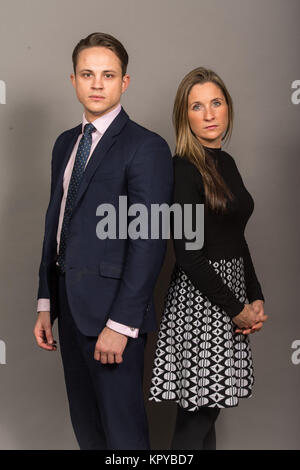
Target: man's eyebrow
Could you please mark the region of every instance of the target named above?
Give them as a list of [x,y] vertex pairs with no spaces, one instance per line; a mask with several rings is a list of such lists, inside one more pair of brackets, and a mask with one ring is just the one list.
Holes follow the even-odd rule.
[[[78,73],[86,72],[93,73],[93,71],[89,69],[82,69],[81,71],[80,69]],[[104,70],[103,73],[113,72],[114,73],[118,73],[114,70]]]

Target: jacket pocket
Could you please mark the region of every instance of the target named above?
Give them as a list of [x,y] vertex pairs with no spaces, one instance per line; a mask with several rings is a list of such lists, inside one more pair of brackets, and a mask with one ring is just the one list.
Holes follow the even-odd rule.
[[118,279],[122,278],[123,269],[124,267],[124,263],[120,263],[101,262],[98,267],[99,273],[101,276],[105,277],[109,277]]

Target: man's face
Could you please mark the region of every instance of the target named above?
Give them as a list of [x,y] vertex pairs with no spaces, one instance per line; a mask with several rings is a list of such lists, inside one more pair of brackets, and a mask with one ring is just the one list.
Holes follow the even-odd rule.
[[75,89],[78,99],[84,107],[86,118],[90,123],[102,115],[112,110],[119,104],[122,93],[127,89],[130,79],[129,75],[125,74],[122,78],[122,73],[121,62],[115,53],[104,47],[93,47],[82,50],[79,54],[77,59],[76,76],[72,73],[70,78]]

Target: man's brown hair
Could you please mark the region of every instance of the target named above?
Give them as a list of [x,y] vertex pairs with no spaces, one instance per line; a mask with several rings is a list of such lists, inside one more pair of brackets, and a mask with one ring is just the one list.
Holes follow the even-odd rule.
[[94,32],[96,33],[92,33],[85,38],[80,40],[74,49],[72,54],[72,58],[74,73],[76,76],[76,69],[78,56],[80,52],[84,49],[92,47],[104,47],[109,49],[116,54],[119,59],[121,63],[122,73],[123,77],[126,73],[128,62],[128,55],[126,50],[120,41],[114,37],[108,34],[99,32]]

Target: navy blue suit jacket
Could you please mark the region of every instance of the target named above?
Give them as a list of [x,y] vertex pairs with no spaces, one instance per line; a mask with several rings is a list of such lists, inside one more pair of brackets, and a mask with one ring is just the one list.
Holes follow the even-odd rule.
[[[104,327],[108,318],[115,321],[140,329],[141,333],[155,330],[157,326],[153,297],[153,292],[165,255],[167,240],[161,238],[155,239],[99,239],[96,233],[96,225],[102,218],[96,215],[96,208],[103,203],[109,203],[115,207],[118,221],[120,195],[127,196],[128,206],[135,203],[142,203],[150,210],[151,204],[172,203],[173,180],[172,158],[168,145],[163,138],[132,121],[122,107],[120,112],[99,141],[86,167],[78,192],[70,222],[65,261],[66,269],[66,285],[68,300],[75,322],[83,334],[97,336]],[[55,142],[52,155],[51,172],[51,194],[45,220],[45,231],[39,275],[38,298],[49,298],[52,325],[59,313],[57,271],[55,267],[57,256],[57,243],[56,239],[61,201],[63,190],[63,175],[73,148],[82,128],[81,124],[62,133]],[[128,217],[128,223],[135,217]]]

